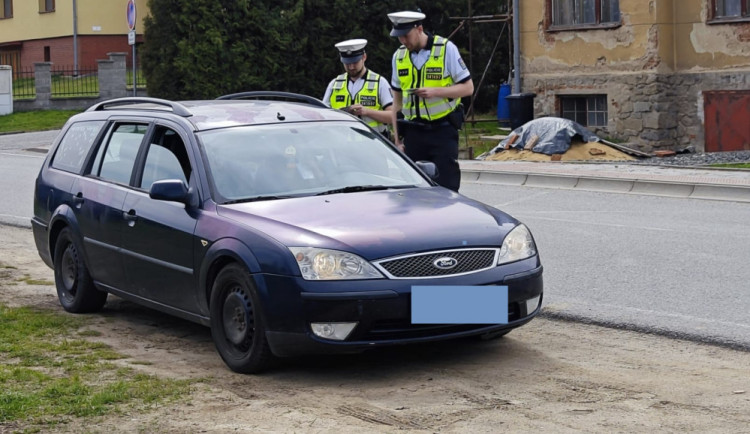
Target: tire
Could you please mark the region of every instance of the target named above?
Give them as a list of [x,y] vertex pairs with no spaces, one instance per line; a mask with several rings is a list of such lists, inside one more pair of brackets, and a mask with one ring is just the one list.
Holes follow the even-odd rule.
[[250,275],[245,268],[237,264],[229,264],[219,272],[212,288],[210,303],[210,317],[211,333],[217,350],[228,367],[235,372],[248,374],[261,372],[271,364],[273,357],[265,335],[266,323],[255,287]]
[[108,294],[95,288],[83,258],[81,249],[73,237],[72,231],[68,228],[64,228],[58,236],[54,252],[54,275],[57,292],[60,303],[65,310],[72,313],[87,313],[99,311],[105,305]]

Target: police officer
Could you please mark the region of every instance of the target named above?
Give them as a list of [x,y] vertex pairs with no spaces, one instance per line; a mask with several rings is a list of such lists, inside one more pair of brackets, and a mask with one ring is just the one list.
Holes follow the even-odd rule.
[[[441,185],[457,192],[460,186],[460,170],[458,162],[458,132],[464,120],[460,97],[472,95],[474,87],[469,71],[462,59],[455,44],[443,37],[427,33],[423,27],[424,14],[420,12],[403,11],[388,14],[392,27],[391,36],[397,37],[402,46],[393,54],[391,84],[393,88],[394,112],[392,121],[395,129],[404,139],[402,148],[413,161],[426,160],[434,162],[439,172],[436,181]],[[396,123],[396,114],[400,110],[403,114],[405,121]],[[400,140],[396,136],[396,144],[401,146]]]
[[362,39],[352,39],[335,44],[346,72],[338,76],[330,82],[322,100],[331,107],[345,110],[354,115],[358,116],[374,129],[388,137],[388,126],[393,122],[391,113],[393,100],[391,89],[386,78],[366,68],[365,63],[367,56],[364,50],[368,40]]

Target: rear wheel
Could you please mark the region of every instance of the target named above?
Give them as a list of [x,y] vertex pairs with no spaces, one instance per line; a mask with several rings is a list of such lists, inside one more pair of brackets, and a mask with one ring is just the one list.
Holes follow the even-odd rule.
[[212,337],[218,352],[230,369],[240,373],[257,373],[267,367],[273,359],[265,334],[266,324],[255,287],[249,274],[245,268],[237,264],[230,264],[220,271],[213,285],[210,302],[211,326]]
[[55,244],[54,259],[54,273],[57,292],[60,303],[66,311],[74,313],[98,312],[104,305],[108,294],[95,288],[82,256],[81,250],[75,241],[70,228],[65,228],[60,233]]

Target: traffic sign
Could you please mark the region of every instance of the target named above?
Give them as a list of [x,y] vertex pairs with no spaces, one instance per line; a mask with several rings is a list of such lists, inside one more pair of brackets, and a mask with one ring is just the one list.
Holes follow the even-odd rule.
[[135,0],[128,0],[126,12],[126,16],[129,30],[135,30],[136,22],[136,9]]
[[136,43],[136,34],[135,30],[130,30],[128,33],[128,44],[132,46],[133,45]]

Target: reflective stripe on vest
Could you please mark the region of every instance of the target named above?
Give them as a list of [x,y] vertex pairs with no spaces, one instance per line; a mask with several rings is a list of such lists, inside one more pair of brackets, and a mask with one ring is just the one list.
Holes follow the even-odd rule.
[[422,87],[446,87],[455,83],[449,74],[446,78],[445,58],[447,39],[439,36],[435,36],[430,55],[427,61],[420,70],[416,69],[411,60],[406,47],[402,45],[396,52],[396,66],[403,96],[402,112],[407,120],[412,120],[419,117],[425,120],[432,121],[443,118],[455,110],[459,103],[460,99],[440,98],[419,98],[410,91]]
[[[366,108],[376,110],[381,110],[382,106],[379,97],[379,91],[380,75],[368,70],[363,88],[355,95],[353,101],[348,89],[347,82],[349,81],[347,72],[336,77],[332,89],[330,100],[331,107],[335,109],[341,109],[349,106],[353,104],[360,104]],[[373,128],[380,131],[385,130],[386,126],[371,118],[363,116],[362,120]]]

